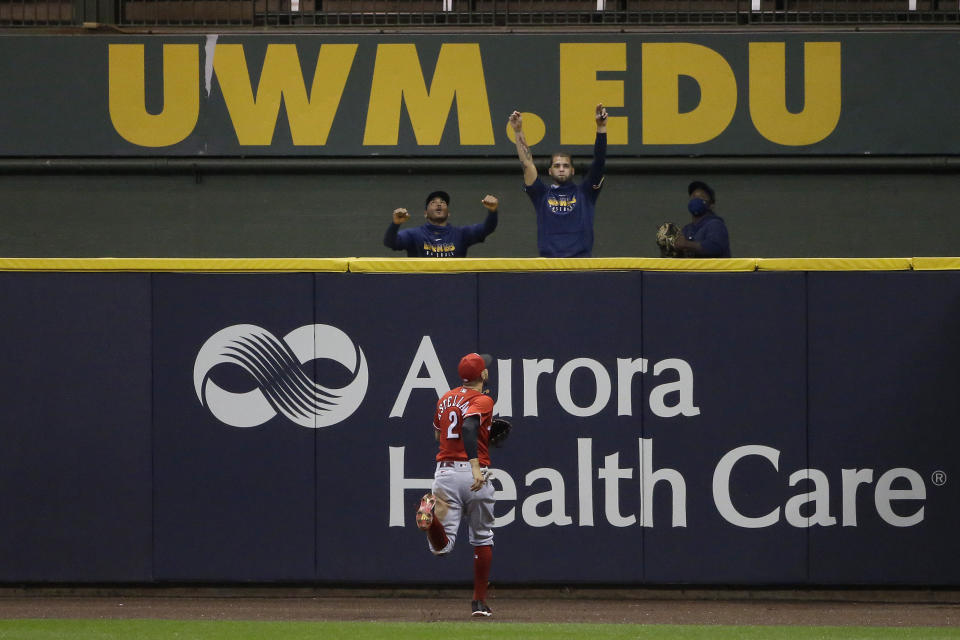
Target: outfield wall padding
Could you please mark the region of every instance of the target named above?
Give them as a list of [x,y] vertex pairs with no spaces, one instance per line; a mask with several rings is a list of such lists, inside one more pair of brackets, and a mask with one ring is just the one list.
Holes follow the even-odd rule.
[[960,271],[930,270],[708,272],[623,270],[429,273],[307,272],[281,273],[93,272],[0,272],[3,419],[0,423],[0,583],[187,583],[462,584],[470,581],[470,548],[462,529],[450,559],[434,560],[413,521],[414,505],[429,485],[434,466],[432,414],[438,394],[454,384],[458,357],[474,349],[494,354],[490,385],[497,411],[516,425],[506,446],[493,452],[498,496],[493,581],[500,584],[960,585],[960,560],[947,551],[960,522],[956,418],[958,414]]

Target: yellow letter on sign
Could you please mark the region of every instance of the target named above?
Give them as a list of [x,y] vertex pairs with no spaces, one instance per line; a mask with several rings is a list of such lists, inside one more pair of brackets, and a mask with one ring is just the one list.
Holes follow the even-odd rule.
[[[602,103],[606,107],[624,107],[624,83],[620,80],[596,80],[597,71],[626,71],[626,43],[560,43],[560,133],[561,145],[592,145],[595,139],[596,127],[594,117],[596,103]],[[613,144],[628,144],[628,117],[608,117],[607,125],[608,143]]]
[[[643,144],[696,144],[706,142],[720,135],[732,120],[737,105],[737,86],[733,71],[725,59],[717,52],[704,46],[688,43],[644,43],[642,47],[642,90]],[[701,97],[698,106],[690,112],[679,113],[679,76],[689,76],[699,84]]]
[[199,113],[199,47],[195,45],[163,45],[163,110],[155,115],[146,111],[145,103],[144,44],[110,44],[108,48],[109,68],[109,110],[112,123],[118,134],[133,144],[146,147],[162,147],[177,144],[191,134],[196,125]]
[[305,83],[296,45],[290,44],[268,44],[255,99],[243,47],[238,44],[217,45],[215,52],[214,67],[239,143],[251,146],[269,146],[272,142],[281,101],[285,104],[293,144],[299,146],[325,146],[357,48],[357,44],[321,45],[309,99],[306,93]]
[[837,126],[841,111],[841,42],[809,42],[804,44],[804,107],[798,114],[787,111],[786,100],[785,42],[762,43],[749,43],[749,68],[750,112],[755,128],[767,139],[778,144],[790,146],[810,145],[825,139]]
[[415,44],[382,44],[378,46],[367,115],[363,144],[393,146],[398,144],[401,107],[405,103],[418,145],[439,145],[455,97],[456,101],[461,145],[494,145],[493,130],[479,45],[475,43],[441,45],[430,89],[428,93]]

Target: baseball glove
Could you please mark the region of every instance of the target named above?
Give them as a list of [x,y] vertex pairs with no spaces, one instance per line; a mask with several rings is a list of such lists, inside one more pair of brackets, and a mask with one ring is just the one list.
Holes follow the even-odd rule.
[[675,246],[675,242],[680,233],[679,227],[675,224],[671,222],[665,222],[658,226],[656,233],[656,242],[660,249],[660,253],[661,257],[679,257],[683,254]]
[[489,443],[495,447],[500,447],[508,437],[512,428],[511,422],[501,418],[494,418],[492,421],[489,434]]

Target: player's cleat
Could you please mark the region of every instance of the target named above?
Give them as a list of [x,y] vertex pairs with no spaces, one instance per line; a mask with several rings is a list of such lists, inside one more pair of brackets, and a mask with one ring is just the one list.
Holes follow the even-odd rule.
[[481,600],[472,600],[472,617],[489,617],[493,615],[491,609],[487,606],[485,602]]
[[415,518],[416,524],[419,529],[426,532],[430,527],[433,521],[434,516],[433,512],[437,501],[436,497],[431,493],[426,493],[421,500]]

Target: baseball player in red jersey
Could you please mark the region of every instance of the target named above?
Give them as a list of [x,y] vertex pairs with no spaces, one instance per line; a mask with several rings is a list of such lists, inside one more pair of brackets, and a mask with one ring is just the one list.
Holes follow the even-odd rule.
[[437,465],[432,490],[421,499],[416,515],[416,526],[426,533],[430,550],[437,556],[445,555],[452,550],[461,520],[465,515],[468,524],[469,540],[474,549],[474,588],[471,616],[488,617],[493,614],[485,601],[492,557],[494,513],[494,490],[486,475],[489,465],[489,436],[494,400],[482,392],[491,356],[471,353],[459,360],[458,373],[463,385],[451,389],[438,401],[433,421],[439,451],[436,456]]

